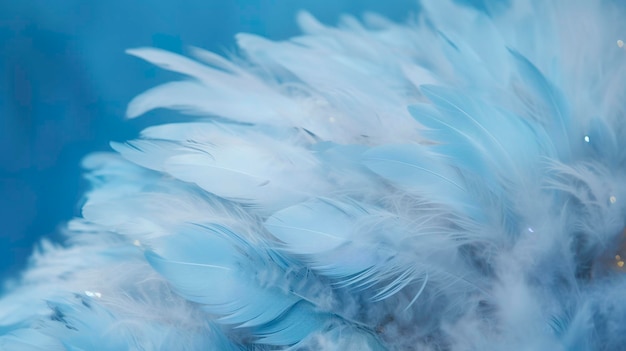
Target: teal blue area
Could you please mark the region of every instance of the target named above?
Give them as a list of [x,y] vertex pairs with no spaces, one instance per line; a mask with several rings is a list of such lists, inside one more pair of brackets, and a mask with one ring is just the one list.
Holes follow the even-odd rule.
[[417,0],[378,1],[374,0],[192,0],[183,2],[171,0],[120,0],[98,1],[70,0],[57,1],[41,0],[0,1],[0,224],[0,278],[15,274],[23,267],[35,244],[43,237],[59,240],[59,231],[65,221],[80,214],[78,203],[85,188],[79,165],[81,158],[89,152],[109,149],[108,141],[132,138],[142,126],[173,117],[158,111],[136,121],[124,121],[125,106],[132,97],[144,90],[171,79],[171,75],[125,54],[124,49],[141,46],[154,46],[178,52],[191,45],[222,53],[235,52],[234,35],[239,32],[249,32],[275,39],[285,39],[299,33],[295,19],[297,12],[305,9],[325,23],[335,24],[341,14],[359,15],[364,12],[377,12],[399,22],[418,10]]

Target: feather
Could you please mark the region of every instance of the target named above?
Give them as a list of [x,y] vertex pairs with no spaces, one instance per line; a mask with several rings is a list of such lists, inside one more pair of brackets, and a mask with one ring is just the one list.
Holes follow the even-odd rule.
[[[281,243],[285,252],[305,260],[308,266],[316,272],[331,279],[334,286],[345,287],[361,292],[374,301],[386,300],[404,289],[413,294],[412,299],[405,308],[409,308],[417,299],[425,289],[430,276],[436,277],[441,281],[449,281],[443,266],[432,266],[432,248],[436,247],[439,254],[443,255],[450,254],[462,241],[462,235],[456,235],[443,225],[444,220],[431,213],[424,214],[422,218],[407,218],[362,204],[351,202],[340,202],[328,199],[317,199],[277,212],[265,222],[265,226]],[[412,221],[421,221],[421,226],[411,231]]]
[[[416,191],[435,201],[445,202],[452,207],[461,211],[470,211],[474,205],[466,195],[467,193],[463,180],[455,170],[439,160],[435,154],[429,154],[416,145],[384,145],[372,149],[365,153],[363,161],[366,166],[376,173],[402,186]],[[458,202],[450,202],[450,198],[457,199]]]
[[179,294],[191,301],[202,304],[204,311],[219,317],[215,322],[232,326],[241,330],[244,336],[248,334],[256,338],[256,343],[270,345],[290,345],[299,343],[314,331],[322,332],[324,328],[332,328],[333,324],[340,323],[340,318],[336,314],[322,310],[323,306],[316,305],[291,289],[280,288],[271,282],[261,279],[284,278],[286,272],[270,273],[280,268],[268,257],[226,228],[217,226],[209,226],[198,228],[192,228],[179,235],[166,237],[153,244],[152,250],[146,252],[146,258],[153,268],[169,281]]
[[[536,66],[532,64],[529,60],[514,50],[510,50],[512,56],[516,65],[520,76],[529,87],[525,92],[532,95],[528,96],[529,101],[530,117],[538,119],[543,123],[548,123],[548,132],[552,133],[551,137],[556,145],[563,145],[562,149],[558,150],[562,159],[569,157],[570,148],[569,144],[570,134],[568,127],[571,123],[568,120],[570,116],[562,99],[549,82]],[[550,117],[542,117],[545,113]],[[535,102],[538,99],[542,101]]]
[[626,172],[622,99],[626,95],[623,45],[614,44],[626,27],[610,2],[515,0],[497,4],[488,0],[478,9],[447,0],[423,0],[423,10],[415,20],[400,25],[370,13],[362,21],[347,15],[333,28],[302,12],[297,19],[304,35],[278,42],[250,34],[237,35],[240,56],[225,57],[192,47],[190,57],[150,48],[130,49],[128,53],[182,76],[182,80],[158,86],[133,99],[127,110],[130,119],[161,107],[197,116],[191,121],[148,126],[135,140],[110,144],[114,152],[90,154],[82,163],[91,186],[81,204],[81,215],[68,223],[63,244],[42,243],[21,278],[7,286],[0,300],[0,347],[11,350],[373,350],[610,350],[623,348],[625,340]]
[[[164,172],[177,179],[196,184],[207,191],[222,197],[261,208],[265,211],[285,206],[307,198],[309,193],[323,193],[327,185],[314,175],[319,172],[318,161],[309,151],[299,145],[287,146],[279,139],[281,135],[270,135],[253,131],[250,127],[234,125],[230,126],[204,123],[185,126],[173,125],[161,126],[159,131],[154,130],[144,133],[156,137],[169,133],[174,140],[146,139],[129,142],[125,145],[113,143],[112,147],[129,160],[145,167]],[[182,135],[176,139],[176,129],[195,130],[194,135]],[[287,177],[291,178],[297,174],[301,183],[290,181]],[[294,139],[287,134],[285,138]]]

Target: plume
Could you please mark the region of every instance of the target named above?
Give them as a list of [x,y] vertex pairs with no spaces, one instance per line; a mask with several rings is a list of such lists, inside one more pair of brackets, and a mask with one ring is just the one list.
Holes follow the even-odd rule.
[[305,12],[297,16],[303,35],[278,42],[248,34],[237,35],[240,55],[227,58],[192,47],[187,57],[153,48],[134,48],[127,53],[179,75],[180,80],[152,88],[131,101],[126,112],[131,119],[161,107],[189,117],[180,122],[150,126],[135,140],[111,144],[112,152],[92,154],[82,162],[92,189],[83,196],[82,215],[66,224],[64,243],[41,242],[20,279],[7,284],[0,301],[0,345],[7,350],[523,350],[618,350],[626,345],[626,133],[625,125],[626,67],[624,7],[616,2],[576,0],[487,2],[479,9],[445,0],[423,0],[420,15],[401,25],[374,14],[343,18],[337,27],[326,26]]

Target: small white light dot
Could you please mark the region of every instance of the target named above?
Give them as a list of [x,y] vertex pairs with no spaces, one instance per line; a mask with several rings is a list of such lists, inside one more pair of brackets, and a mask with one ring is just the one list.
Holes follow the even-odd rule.
[[584,138],[584,141],[588,143],[590,142],[590,140],[589,136],[586,135]]
[[610,196],[609,200],[611,204],[617,203],[615,202],[617,201],[615,196]]
[[617,40],[617,43],[618,47],[622,48],[623,46],[624,48],[624,41],[620,39],[621,40]]
[[528,227],[527,230],[532,233],[534,233],[534,229],[530,227]]
[[139,247],[141,246],[141,242],[140,241],[136,239],[136,240],[133,241],[133,245]]
[[329,117],[328,119],[330,123],[334,123],[335,122],[335,118],[333,117]]

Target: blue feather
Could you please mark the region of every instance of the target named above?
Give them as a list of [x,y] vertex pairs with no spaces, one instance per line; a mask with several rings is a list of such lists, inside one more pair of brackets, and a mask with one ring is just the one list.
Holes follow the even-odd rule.
[[617,350],[626,343],[626,231],[626,150],[620,98],[626,96],[623,41],[616,36],[626,28],[608,2],[511,0],[511,6],[464,7],[449,0],[425,0],[417,22],[400,25],[370,14],[361,22],[349,16],[342,19],[338,29],[326,26],[304,12],[298,19],[305,35],[280,42],[245,34],[237,37],[242,58],[227,58],[192,48],[190,58],[156,49],[135,49],[128,52],[184,77],[148,91],[131,101],[126,115],[132,118],[159,107],[197,116],[193,120],[148,127],[136,140],[110,144],[116,153],[97,153],[83,161],[91,188],[83,199],[81,216],[68,223],[62,246],[43,242],[22,278],[7,289],[0,301],[0,347],[11,350],[414,350]]
[[521,93],[530,95],[521,97],[528,100],[527,105],[529,117],[537,120],[545,126],[559,154],[560,158],[566,160],[570,158],[571,147],[569,143],[571,132],[570,127],[571,123],[567,106],[558,92],[535,65],[522,55],[514,50],[509,50],[517,67],[519,76],[528,87]]

